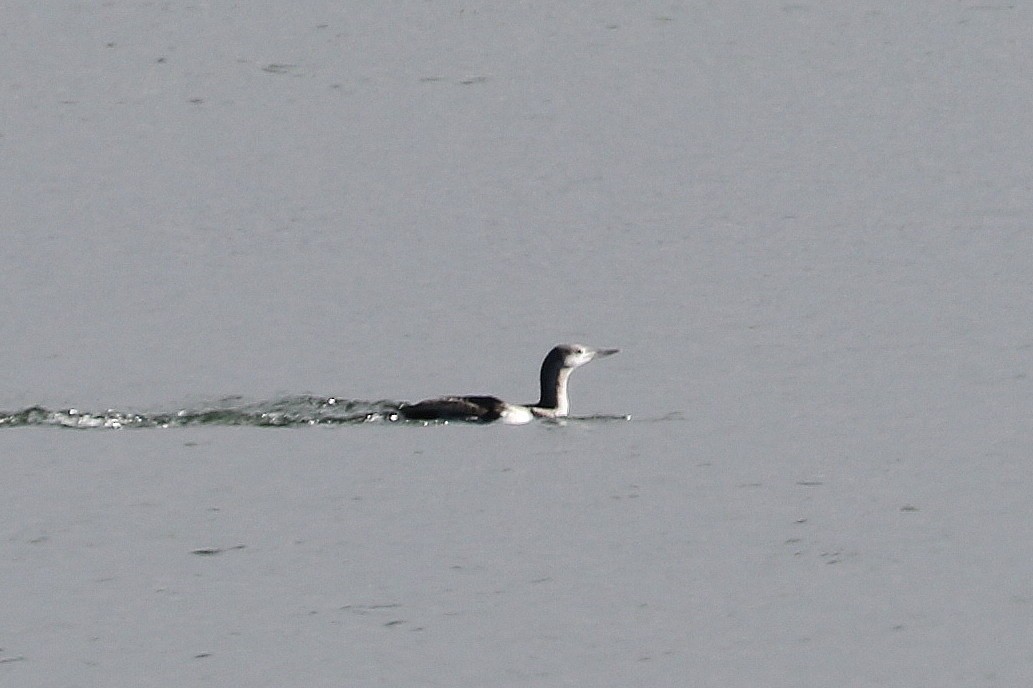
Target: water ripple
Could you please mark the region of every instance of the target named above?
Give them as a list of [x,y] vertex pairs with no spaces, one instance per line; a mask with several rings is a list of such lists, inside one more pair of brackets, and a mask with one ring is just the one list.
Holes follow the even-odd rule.
[[238,397],[229,397],[213,403],[168,411],[153,411],[141,412],[110,409],[99,411],[88,411],[75,408],[53,409],[35,406],[12,412],[0,412],[0,427],[53,426],[82,429],[105,428],[163,428],[202,425],[280,427],[349,425],[376,422],[389,422],[398,420],[398,403],[389,401],[365,401],[303,395],[286,397],[268,401],[246,402]]

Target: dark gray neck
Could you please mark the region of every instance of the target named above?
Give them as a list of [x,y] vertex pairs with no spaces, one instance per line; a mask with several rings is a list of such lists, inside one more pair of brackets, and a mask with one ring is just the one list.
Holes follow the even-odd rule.
[[549,415],[566,416],[569,410],[569,401],[567,389],[567,384],[572,368],[564,367],[562,355],[554,351],[543,362],[540,374],[540,398],[535,407],[549,412]]

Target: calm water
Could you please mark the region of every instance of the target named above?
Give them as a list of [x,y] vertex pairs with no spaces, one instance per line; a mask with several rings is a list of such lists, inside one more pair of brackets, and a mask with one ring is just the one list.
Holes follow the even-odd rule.
[[[1032,406],[1033,142],[1028,92],[1030,9],[1020,4],[900,3],[871,8],[839,3],[578,3],[556,6],[310,2],[295,3],[11,3],[0,53],[5,112],[0,124],[0,410],[0,427],[36,427],[1,434],[4,559],[0,559],[0,683],[7,685],[317,685],[350,680],[353,685],[555,685],[813,685],[844,684],[1029,685]],[[610,412],[679,422],[605,423],[606,417],[506,431],[395,432],[396,399],[482,391],[515,400],[534,398],[541,355],[562,340],[622,348],[621,356],[579,373],[571,396],[578,414]],[[368,629],[350,609],[385,601],[402,605]],[[48,428],[178,428],[183,432],[50,432]],[[349,426],[341,431],[274,433],[251,426]],[[189,552],[215,544],[229,554],[198,558]]]

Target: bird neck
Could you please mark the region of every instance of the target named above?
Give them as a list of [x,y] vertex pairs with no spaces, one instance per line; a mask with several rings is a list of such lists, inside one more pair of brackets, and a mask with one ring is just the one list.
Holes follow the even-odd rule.
[[567,416],[569,409],[569,401],[567,387],[568,378],[573,369],[552,364],[547,360],[543,365],[540,377],[540,399],[536,406],[551,411],[550,415],[559,416]]

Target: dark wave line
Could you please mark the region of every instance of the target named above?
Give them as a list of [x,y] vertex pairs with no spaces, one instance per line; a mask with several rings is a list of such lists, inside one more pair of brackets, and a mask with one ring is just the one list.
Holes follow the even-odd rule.
[[376,422],[393,422],[399,419],[397,402],[348,400],[335,397],[292,396],[269,401],[247,402],[238,397],[229,397],[210,404],[167,411],[126,411],[111,409],[100,411],[87,411],[75,408],[61,409],[50,409],[40,406],[29,407],[15,412],[0,412],[0,427],[51,426],[82,429],[163,428],[203,425],[272,427],[351,425]]

